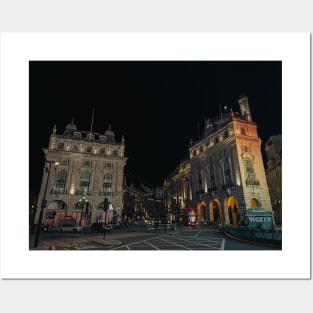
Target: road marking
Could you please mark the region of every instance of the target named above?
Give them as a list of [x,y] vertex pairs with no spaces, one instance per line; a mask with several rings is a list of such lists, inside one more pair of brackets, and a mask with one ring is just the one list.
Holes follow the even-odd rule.
[[195,236],[195,238],[197,238],[201,232],[200,230]]
[[[135,250],[140,248],[149,246],[155,250],[162,250],[162,246],[166,245],[166,246],[170,245],[181,248],[185,250],[199,250],[203,247],[212,250],[224,250],[225,244],[225,239],[215,238],[210,239],[204,238],[199,238],[199,237],[195,239],[195,236],[184,237],[176,236],[165,235],[161,235],[152,238],[138,241],[125,245],[114,248],[110,250],[119,250],[125,248],[128,250]],[[201,246],[198,248],[192,248],[196,245]]]
[[161,250],[159,248],[151,244],[147,241],[144,241],[144,242],[157,250]]
[[222,239],[221,250],[224,250],[225,246],[225,239]]
[[197,244],[201,246],[204,246],[210,248],[217,249],[219,248],[214,245],[211,244],[213,243],[219,244],[220,242],[220,240],[217,242],[213,240],[209,239],[206,239],[198,238],[198,241],[189,240],[181,237],[174,237],[177,238],[177,239],[187,243],[192,244],[192,245]]
[[159,238],[162,240],[166,242],[171,244],[172,245],[178,246],[183,248],[187,250],[193,250],[185,246],[180,245],[176,243],[174,243],[168,240],[163,239],[165,238]]

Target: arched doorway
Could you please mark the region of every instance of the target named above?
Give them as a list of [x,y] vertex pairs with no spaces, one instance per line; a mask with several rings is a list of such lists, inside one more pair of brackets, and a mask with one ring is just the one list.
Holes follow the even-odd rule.
[[220,201],[216,198],[214,198],[211,203],[210,206],[210,221],[219,222],[223,221],[222,220],[222,215]]
[[240,212],[238,206],[238,202],[234,195],[231,195],[227,200],[227,211],[225,215],[226,217],[226,223],[230,224],[231,225],[239,225],[240,221]]
[[108,202],[108,210],[106,211],[108,212],[104,211],[104,202],[102,202],[98,205],[96,215],[96,222],[103,222],[110,223],[114,224],[116,219],[116,212],[115,212],[113,204],[110,202]]
[[67,205],[64,201],[60,200],[53,200],[47,207],[46,214],[44,220],[44,225],[51,226],[51,227],[59,225],[58,224],[58,220],[59,222],[60,217],[63,217],[67,215]]
[[202,200],[200,203],[197,212],[198,210],[198,221],[204,221],[208,220],[208,216],[209,217],[207,213],[208,213],[207,211],[206,202]]
[[260,207],[260,201],[259,203],[258,199],[254,198],[251,198],[250,202],[251,206],[251,208],[255,208]]
[[83,197],[82,199],[75,203],[73,213],[72,211],[72,216],[75,217],[76,221],[80,223],[78,224],[81,226],[91,225],[92,208],[91,204],[88,200]]

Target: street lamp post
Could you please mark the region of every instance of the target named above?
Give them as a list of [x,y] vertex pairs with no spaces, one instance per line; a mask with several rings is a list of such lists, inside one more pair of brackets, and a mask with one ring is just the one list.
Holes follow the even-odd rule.
[[44,162],[49,164],[49,168],[45,167],[45,169],[48,173],[45,187],[43,199],[41,204],[41,208],[37,225],[37,228],[35,240],[34,247],[38,247],[39,243],[40,234],[43,215],[43,211],[46,206],[46,195],[48,183],[50,175],[51,165],[52,164],[58,165],[60,163],[52,161],[46,161],[48,160],[44,161]]
[[86,202],[85,217],[85,223],[84,230],[85,236],[86,238],[87,221],[89,208],[89,204],[87,199],[83,196],[83,198],[79,200],[81,203],[81,211],[80,222],[80,226],[82,226],[82,218],[84,210],[85,204]]
[[37,209],[37,205],[38,195],[37,198],[35,201],[34,206],[33,204],[32,209],[30,223],[30,232],[33,232],[34,225],[34,221]]
[[108,197],[107,199],[105,195],[104,201],[104,205],[105,217],[103,234],[103,238],[105,241],[106,222],[107,218],[107,211],[109,206]]

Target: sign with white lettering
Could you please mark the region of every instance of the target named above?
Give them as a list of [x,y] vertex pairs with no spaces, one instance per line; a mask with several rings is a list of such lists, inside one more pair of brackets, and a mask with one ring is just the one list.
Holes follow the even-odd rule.
[[156,188],[155,189],[155,198],[158,199],[162,200],[166,198],[165,197],[166,189],[163,187],[158,187]]
[[274,228],[272,212],[265,210],[261,208],[251,208],[246,211],[245,221],[248,228],[256,228],[266,230],[271,230]]

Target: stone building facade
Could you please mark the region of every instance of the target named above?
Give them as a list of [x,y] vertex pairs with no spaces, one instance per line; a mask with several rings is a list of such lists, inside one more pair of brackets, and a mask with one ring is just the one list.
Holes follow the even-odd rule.
[[[190,143],[189,152],[189,159],[185,160],[178,168],[175,175],[171,175],[164,183],[168,190],[175,190],[174,194],[169,191],[168,198],[168,203],[178,198],[178,204],[180,208],[187,207],[196,207],[199,222],[221,222],[232,225],[239,225],[244,219],[245,211],[250,208],[261,207],[266,210],[272,212],[272,206],[261,151],[261,140],[258,136],[256,123],[252,119],[247,95],[241,95],[238,101],[240,113],[225,109],[220,115],[212,119],[206,119],[205,129],[200,140]],[[182,167],[189,170],[182,172]],[[174,212],[173,206],[169,209]]]
[[[56,126],[54,126],[50,139],[48,148],[44,149],[45,159],[45,163],[41,187],[38,197],[38,208],[34,216],[34,224],[38,223],[41,206],[44,206],[42,221],[43,225],[58,226],[60,218],[70,216],[75,218],[79,224],[83,226],[106,219],[107,223],[111,221],[115,218],[121,216],[123,207],[123,189],[124,169],[127,159],[125,156],[125,146],[124,137],[123,135],[120,142],[116,142],[115,135],[110,126],[103,134],[83,131],[79,131],[73,120],[65,128],[64,134],[57,134]],[[105,213],[104,206],[104,198],[108,199],[108,209]]]
[[180,211],[185,209],[187,207],[192,207],[193,203],[192,198],[192,189],[190,159],[184,159],[179,165],[166,179],[163,185],[167,191],[167,211],[170,221],[175,222],[179,219]]
[[276,135],[270,137],[265,144],[265,151],[267,155],[266,171],[266,175],[269,188],[270,194],[275,221],[278,225],[282,223],[282,135]]

